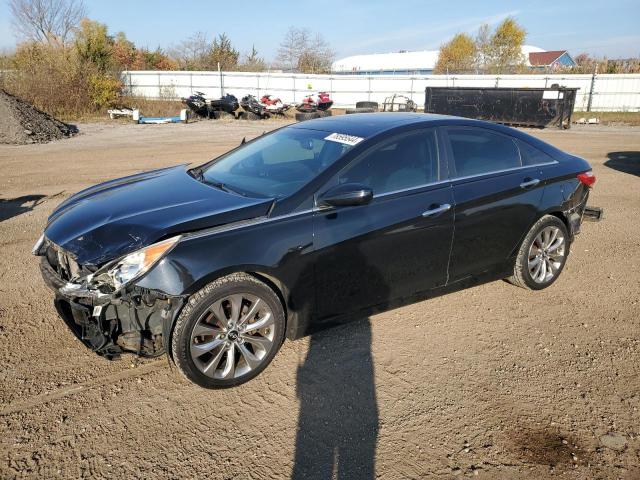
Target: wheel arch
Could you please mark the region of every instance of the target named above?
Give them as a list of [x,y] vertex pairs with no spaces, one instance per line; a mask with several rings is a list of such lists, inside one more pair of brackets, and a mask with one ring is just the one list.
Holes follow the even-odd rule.
[[547,215],[553,216],[557,218],[564,224],[567,229],[569,233],[570,241],[572,241],[574,236],[572,232],[571,226],[568,218],[566,214],[558,207],[540,212],[531,223],[526,230],[522,235],[516,245],[511,252],[509,258],[513,258],[514,260],[519,250],[522,243],[525,239],[528,233],[539,220],[543,217]]
[[[185,292],[187,298],[203,288],[210,283],[222,277],[236,273],[245,273],[259,280],[267,285],[277,296],[282,306],[285,316],[285,334],[286,338],[294,338],[295,329],[297,316],[290,306],[290,302],[286,301],[289,297],[289,289],[285,283],[275,274],[267,268],[256,265],[240,265],[238,266],[225,268],[214,271],[194,281]],[[173,331],[173,323],[170,330]]]

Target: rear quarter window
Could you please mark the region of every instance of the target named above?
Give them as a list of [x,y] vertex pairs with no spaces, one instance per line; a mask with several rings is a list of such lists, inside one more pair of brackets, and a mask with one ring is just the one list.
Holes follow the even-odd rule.
[[521,158],[522,160],[522,164],[526,166],[553,163],[555,162],[555,159],[546,153],[524,141],[517,139],[516,142],[520,151]]

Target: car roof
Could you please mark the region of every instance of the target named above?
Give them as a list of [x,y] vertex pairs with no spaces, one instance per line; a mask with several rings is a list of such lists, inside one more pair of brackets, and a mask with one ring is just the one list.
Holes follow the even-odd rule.
[[291,125],[290,128],[308,129],[328,132],[332,133],[335,132],[367,138],[388,130],[404,125],[408,125],[418,123],[426,123],[447,120],[462,120],[460,117],[432,114],[394,112],[381,112],[379,113],[367,113],[333,116],[314,119]]

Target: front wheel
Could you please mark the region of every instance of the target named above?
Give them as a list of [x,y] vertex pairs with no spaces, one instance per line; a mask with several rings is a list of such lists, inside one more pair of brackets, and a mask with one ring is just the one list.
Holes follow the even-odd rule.
[[563,269],[569,253],[570,244],[568,231],[566,225],[557,217],[550,215],[545,215],[534,224],[521,244],[516,260],[513,275],[507,279],[512,284],[529,289],[538,290],[546,288],[556,281]]
[[209,284],[193,295],[179,316],[173,331],[172,342],[173,359],[180,372],[189,380],[205,388],[227,388],[247,382],[265,369],[277,353],[284,339],[285,317],[281,302],[273,290],[256,278],[244,273],[238,273],[223,277]]

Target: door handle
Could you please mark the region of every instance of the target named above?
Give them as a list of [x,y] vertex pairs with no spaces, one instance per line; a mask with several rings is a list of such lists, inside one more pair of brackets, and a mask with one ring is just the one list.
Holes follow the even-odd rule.
[[442,204],[437,207],[433,208],[430,209],[422,213],[422,217],[427,217],[434,216],[447,211],[451,209],[451,205],[449,204]]
[[526,189],[537,185],[540,183],[540,179],[526,179],[520,184],[520,188]]

